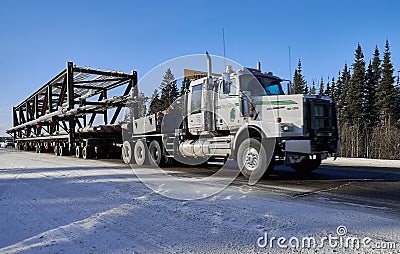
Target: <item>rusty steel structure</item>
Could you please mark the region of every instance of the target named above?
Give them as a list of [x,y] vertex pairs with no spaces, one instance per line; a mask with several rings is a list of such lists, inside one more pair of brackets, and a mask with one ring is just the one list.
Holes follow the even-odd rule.
[[[137,73],[133,70],[129,75],[123,72],[94,70],[87,67],[77,67],[71,62],[67,62],[66,68],[17,106],[13,108],[13,127],[6,131],[12,135],[17,142],[17,148],[24,150],[36,150],[36,152],[53,152],[58,155],[69,155],[75,153],[77,157],[91,158],[93,157],[108,156],[117,149],[116,143],[122,143],[121,128],[117,121],[120,114],[129,99],[138,95],[137,82]],[[115,96],[109,95],[119,89],[123,90],[122,94]],[[135,113],[135,105],[131,108]]]

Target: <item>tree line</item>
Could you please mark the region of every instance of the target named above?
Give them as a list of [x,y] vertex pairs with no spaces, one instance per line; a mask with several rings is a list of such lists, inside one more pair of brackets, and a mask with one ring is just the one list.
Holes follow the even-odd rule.
[[[159,89],[155,89],[151,97],[150,101],[149,110],[148,114],[153,114],[157,112],[162,111],[166,109],[181,97],[183,94],[188,92],[190,83],[191,80],[187,78],[183,78],[181,82],[181,86],[179,90],[177,85],[178,81],[175,77],[170,68],[165,71],[163,78],[159,87]],[[160,93],[161,90],[161,95]]]
[[342,142],[341,156],[348,157],[354,157],[388,159],[400,159],[400,92],[398,76],[396,81],[394,65],[391,60],[391,55],[389,42],[387,38],[382,59],[377,45],[372,56],[367,65],[361,45],[358,43],[354,56],[354,61],[350,67],[345,63],[343,70],[339,71],[337,78],[334,77],[325,84],[321,77],[318,92],[314,80],[310,88],[302,73],[302,65],[300,59],[294,74],[293,81],[293,89],[294,93],[317,94],[330,96],[336,104],[340,137]]

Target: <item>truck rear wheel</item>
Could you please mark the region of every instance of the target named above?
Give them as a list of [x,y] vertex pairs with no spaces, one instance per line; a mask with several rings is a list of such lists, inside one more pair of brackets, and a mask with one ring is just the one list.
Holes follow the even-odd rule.
[[135,162],[134,155],[133,150],[134,152],[134,145],[132,141],[124,141],[122,148],[121,154],[122,152],[122,158],[125,164],[134,164]]
[[294,163],[290,164],[291,168],[295,170],[298,173],[304,174],[313,172],[315,170],[319,167],[321,163],[321,159],[320,158],[312,159],[311,160],[308,156],[299,163]]
[[250,178],[251,174],[265,170],[263,176],[267,176],[272,172],[273,168],[273,162],[269,167],[267,160],[267,154],[265,148],[261,144],[259,140],[252,138],[243,141],[240,145],[237,152],[237,161],[242,174],[247,178]]
[[143,140],[140,139],[136,141],[134,148],[134,158],[137,164],[141,166],[141,165],[148,164],[148,151],[147,146]]
[[152,166],[160,166],[164,164],[164,159],[163,152],[161,148],[160,143],[156,140],[152,140],[149,146],[149,159]]

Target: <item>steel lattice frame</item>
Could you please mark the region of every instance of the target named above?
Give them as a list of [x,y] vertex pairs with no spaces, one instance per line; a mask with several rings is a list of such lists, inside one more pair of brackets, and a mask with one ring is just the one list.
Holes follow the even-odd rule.
[[[132,90],[132,96],[134,97],[138,95],[137,82],[137,74],[134,70],[130,74],[114,71],[106,71],[94,70],[87,67],[82,68],[74,66],[73,62],[67,62],[66,68],[46,84],[17,106],[13,108],[13,128],[6,131],[18,140],[67,139],[70,144],[74,143],[80,130],[84,129],[93,125],[96,115],[103,114],[103,125],[114,125]],[[107,97],[109,91],[121,86],[125,86],[124,92],[121,96]],[[115,109],[110,121],[108,121],[108,113],[110,109]]]

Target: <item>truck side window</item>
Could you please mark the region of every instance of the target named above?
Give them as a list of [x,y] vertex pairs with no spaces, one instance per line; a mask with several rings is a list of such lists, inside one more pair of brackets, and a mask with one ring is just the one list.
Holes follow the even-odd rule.
[[191,112],[192,114],[201,112],[202,93],[202,85],[197,85],[192,87],[191,102]]
[[220,84],[219,91],[220,97],[224,97],[233,96],[237,95],[237,90],[236,81],[235,79],[231,79],[230,82],[230,90],[229,94],[225,94],[224,91],[224,84],[222,80],[221,79]]
[[230,91],[229,95],[232,96],[237,95],[237,88],[236,79],[232,78],[231,81]]

